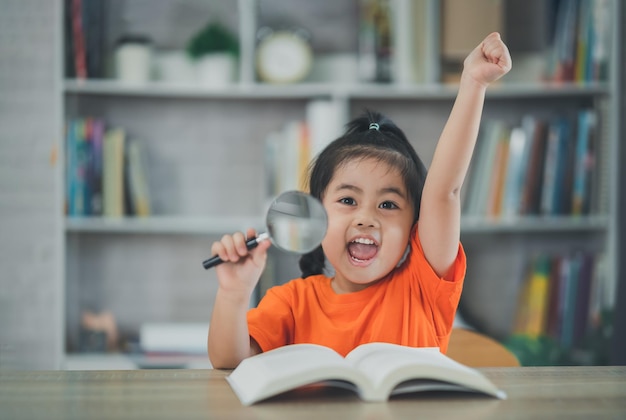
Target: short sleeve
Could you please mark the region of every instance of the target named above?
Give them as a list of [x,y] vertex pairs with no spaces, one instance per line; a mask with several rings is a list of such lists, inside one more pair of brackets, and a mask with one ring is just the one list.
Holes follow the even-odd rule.
[[421,277],[440,280],[445,283],[462,283],[465,277],[466,271],[466,256],[462,244],[459,242],[457,255],[452,265],[452,280],[445,280],[436,273],[430,265],[425,255],[419,238],[417,224],[411,233],[411,243],[412,251],[410,255],[411,264],[419,267],[419,271],[424,275]]
[[247,319],[250,336],[253,338],[264,352],[279,347],[289,344],[293,341],[294,319],[290,303],[289,282],[287,284],[273,287],[269,289],[256,307],[249,310],[247,314]]
[[426,306],[431,314],[437,336],[442,344],[442,350],[445,351],[460,299],[466,272],[466,257],[463,247],[460,241],[456,258],[453,263],[451,280],[445,280],[437,275],[426,259],[416,229],[412,233],[411,244],[412,248],[409,259],[409,263],[406,268],[410,273],[412,293]]

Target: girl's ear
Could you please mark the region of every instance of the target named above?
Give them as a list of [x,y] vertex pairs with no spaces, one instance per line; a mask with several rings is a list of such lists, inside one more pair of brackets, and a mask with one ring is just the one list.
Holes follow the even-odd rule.
[[411,248],[410,249],[410,244],[407,244],[407,246],[403,255],[400,260],[396,266],[396,268],[400,267],[405,261],[408,256],[409,253]]

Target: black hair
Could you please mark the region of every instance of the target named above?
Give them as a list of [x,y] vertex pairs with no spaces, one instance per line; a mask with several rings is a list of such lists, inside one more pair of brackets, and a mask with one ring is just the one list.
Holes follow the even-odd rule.
[[[404,181],[410,199],[413,205],[413,222],[418,221],[422,192],[427,171],[423,163],[401,129],[390,119],[378,112],[366,110],[362,115],[349,122],[346,126],[346,132],[327,146],[310,164],[308,181],[309,193],[321,201],[338,167],[353,159],[360,159],[373,158],[399,170]],[[322,274],[325,266],[325,256],[320,245],[317,249],[301,257],[299,263],[303,278],[317,274]]]

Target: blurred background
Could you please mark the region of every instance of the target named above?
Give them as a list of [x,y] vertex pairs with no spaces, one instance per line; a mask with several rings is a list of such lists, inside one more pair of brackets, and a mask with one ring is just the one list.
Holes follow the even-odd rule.
[[[215,273],[201,268],[213,242],[225,234],[252,226],[262,230],[269,200],[284,190],[303,189],[306,166],[320,149],[342,133],[344,123],[368,108],[389,115],[405,132],[427,166],[455,97],[463,59],[488,33],[498,30],[511,50],[514,70],[488,90],[478,144],[463,194],[462,241],[469,261],[457,323],[491,336],[513,350],[524,365],[626,364],[626,291],[622,225],[625,194],[622,141],[625,135],[624,77],[625,8],[620,0],[237,0],[0,0],[0,369],[129,369],[155,367],[207,367],[206,342],[216,287]],[[299,276],[296,256],[273,250],[251,305],[255,305],[269,287]]]

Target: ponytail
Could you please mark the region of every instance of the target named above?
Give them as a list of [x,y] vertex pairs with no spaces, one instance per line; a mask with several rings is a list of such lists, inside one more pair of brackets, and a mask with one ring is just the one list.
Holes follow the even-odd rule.
[[325,267],[325,257],[321,245],[313,251],[302,256],[299,261],[299,266],[302,273],[302,278],[305,278],[314,275],[322,274]]

